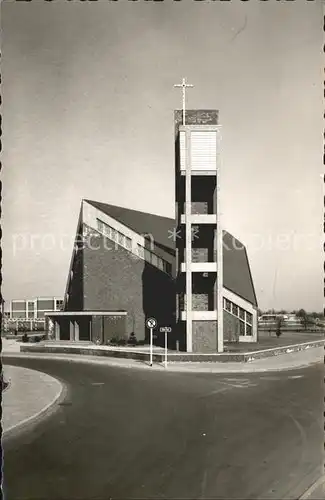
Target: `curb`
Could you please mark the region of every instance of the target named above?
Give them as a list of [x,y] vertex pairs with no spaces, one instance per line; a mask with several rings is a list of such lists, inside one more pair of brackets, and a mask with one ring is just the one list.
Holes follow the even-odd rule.
[[[325,339],[320,339],[313,341],[302,343],[288,345],[255,351],[238,353],[234,352],[214,353],[178,353],[170,352],[168,355],[168,362],[189,363],[199,363],[203,362],[224,363],[249,363],[263,359],[268,359],[282,355],[307,351],[313,348],[324,347]],[[36,346],[20,345],[20,352],[37,353],[45,353],[75,355],[98,356],[104,358],[121,358],[138,361],[147,361],[149,357],[149,352],[145,351],[119,348],[107,349],[100,347],[96,347],[69,345],[59,345],[44,343]],[[160,352],[153,352],[153,361],[162,363],[164,360],[164,353]]]
[[67,393],[67,389],[64,383],[56,378],[55,379],[59,384],[60,386],[56,394],[49,403],[40,410],[26,418],[2,431],[2,438],[8,438],[14,433],[25,430],[27,426],[36,424],[45,417],[51,414],[54,407],[59,400],[64,400]]
[[322,475],[321,477],[312,484],[298,500],[308,500],[317,488],[322,486],[323,483],[325,483],[325,475]]
[[[307,363],[303,363],[293,366],[284,366],[267,368],[257,367],[252,363],[234,363],[237,367],[226,369],[227,363],[220,363],[219,370],[214,370],[215,362],[210,362],[211,368],[197,367],[190,369],[191,363],[184,363],[188,366],[177,367],[176,362],[169,362],[166,369],[162,364],[154,363],[152,367],[147,362],[131,359],[132,365],[127,358],[121,358],[105,357],[89,355],[89,357],[80,354],[46,353],[14,352],[6,352],[1,354],[3,358],[38,359],[58,360],[60,361],[86,363],[104,365],[118,368],[163,371],[171,373],[201,373],[218,374],[237,373],[237,374],[252,373],[279,372],[297,370],[309,367],[322,361],[314,361]],[[240,367],[246,367],[240,370]]]

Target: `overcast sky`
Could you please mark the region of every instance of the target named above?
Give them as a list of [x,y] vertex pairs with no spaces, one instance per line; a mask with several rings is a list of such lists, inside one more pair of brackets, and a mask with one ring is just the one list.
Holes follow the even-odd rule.
[[181,94],[172,86],[184,77],[195,87],[188,91],[188,105],[192,108],[219,109],[222,127],[222,207],[224,227],[246,244],[259,303],[262,308],[322,310],[323,304],[323,264],[322,239],[323,204],[322,159],[323,109],[322,8],[320,0],[227,2],[186,0],[157,2],[128,0],[87,2],[61,0],[2,3],[3,151],[3,292],[5,300],[38,296],[63,296],[81,199],[87,198],[171,217],[174,213],[174,180],[173,109],[181,107]]

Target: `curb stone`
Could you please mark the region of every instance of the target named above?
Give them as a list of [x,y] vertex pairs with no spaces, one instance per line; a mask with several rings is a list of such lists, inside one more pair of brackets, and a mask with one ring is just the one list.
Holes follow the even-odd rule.
[[[53,353],[8,352],[3,354],[4,357],[57,360],[71,362],[90,363],[111,366],[124,369],[129,368],[146,370],[151,371],[166,371],[170,373],[214,373],[218,374],[225,373],[261,373],[270,372],[287,371],[305,368],[312,365],[317,364],[323,361],[322,355],[316,360],[312,360],[308,362],[303,361],[297,364],[291,365],[260,366],[255,364],[262,360],[248,363],[232,363],[231,367],[225,363],[220,363],[217,365],[213,362],[204,364],[210,366],[196,366],[187,362],[180,366],[175,362],[168,362],[167,369],[161,364],[155,363],[150,367],[149,362],[123,358],[119,358],[103,357],[91,355],[87,356],[78,354],[73,355],[69,354]],[[311,351],[316,352],[313,348]]]
[[[34,404],[34,409],[32,404],[35,399],[35,392],[31,395],[30,400],[28,397],[17,402],[17,395],[19,398],[19,391],[24,390],[24,386],[20,387],[18,382],[12,377],[11,384],[11,391],[6,393],[3,403],[3,412],[2,435],[5,439],[14,432],[25,429],[29,424],[33,424],[39,421],[44,417],[51,412],[58,400],[63,396],[65,389],[64,384],[56,378],[52,377],[45,373],[35,370],[7,365],[8,367],[30,372],[34,372],[32,377],[36,377],[36,382],[33,378],[29,381],[33,386],[34,391],[36,387],[36,395],[37,393],[37,381],[41,380],[40,387],[43,392],[48,386],[50,380],[52,383],[53,393],[44,405],[40,407]],[[28,405],[30,401],[32,408],[28,412]],[[13,411],[13,414],[7,413],[7,411]],[[14,423],[11,424],[12,415]],[[16,389],[17,393],[13,394]]]

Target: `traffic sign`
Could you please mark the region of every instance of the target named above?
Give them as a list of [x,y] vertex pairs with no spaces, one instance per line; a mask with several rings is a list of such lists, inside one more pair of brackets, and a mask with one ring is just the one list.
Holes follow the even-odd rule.
[[164,327],[160,327],[160,332],[171,333],[172,329],[171,327],[165,326]]
[[157,324],[157,320],[154,318],[148,318],[146,321],[146,326],[151,329],[156,328]]

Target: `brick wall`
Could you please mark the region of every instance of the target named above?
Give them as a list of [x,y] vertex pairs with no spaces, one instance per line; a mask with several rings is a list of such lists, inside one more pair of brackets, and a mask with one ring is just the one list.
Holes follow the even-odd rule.
[[192,246],[192,262],[207,262],[209,261],[208,256],[209,258],[209,252],[208,248],[193,248]]
[[217,321],[193,321],[192,331],[193,345],[193,352],[215,352],[217,348]]
[[[211,125],[218,124],[218,114],[219,114],[217,110],[194,110],[186,110],[185,115],[186,125],[194,125],[198,124],[207,125]],[[182,124],[183,118],[183,114],[182,110],[174,110],[175,134],[178,130],[178,126]]]
[[126,316],[103,316],[103,340],[104,344],[113,339],[113,338],[118,339],[123,339],[127,340],[128,338],[126,331]]
[[[209,294],[201,293],[192,293],[192,310],[209,310]],[[179,295],[180,299],[180,305],[181,309],[185,311],[186,309],[186,294],[182,293]]]
[[[192,257],[192,262],[208,262],[214,258],[212,248],[210,252],[209,253],[209,248],[205,247],[201,248],[192,247],[191,253]],[[185,262],[186,256],[186,251],[184,248],[183,254],[183,258],[182,262],[186,263]]]
[[123,248],[115,245],[114,243],[100,235],[96,240],[96,244],[93,245],[94,249],[87,247],[84,250],[84,309],[97,311],[106,310],[124,310],[128,312],[126,328],[128,335],[134,330],[137,337],[144,339],[144,325],[145,319],[143,309],[142,275],[144,270],[144,261],[137,259],[133,259],[130,253]]
[[72,267],[71,269],[73,274],[70,280],[69,276],[68,278],[69,282],[68,295],[69,293],[67,303],[65,309],[67,311],[81,311],[83,308],[83,251],[84,250],[80,249],[74,254]]
[[84,251],[84,310],[127,310],[126,329],[127,337],[133,330],[138,340],[143,340],[146,336],[145,319],[150,316],[156,317],[159,324],[170,324],[174,320],[175,304],[175,293],[174,282],[168,275],[133,255],[125,249],[115,244],[101,235],[97,235],[95,249],[86,247]]
[[192,294],[192,310],[194,311],[198,311],[209,310],[209,296],[208,294],[204,294],[200,293],[202,294]]
[[[191,213],[194,214],[208,214],[208,202],[206,201],[192,201],[191,204]],[[186,204],[184,203],[182,203],[182,214],[185,214],[186,210]]]

